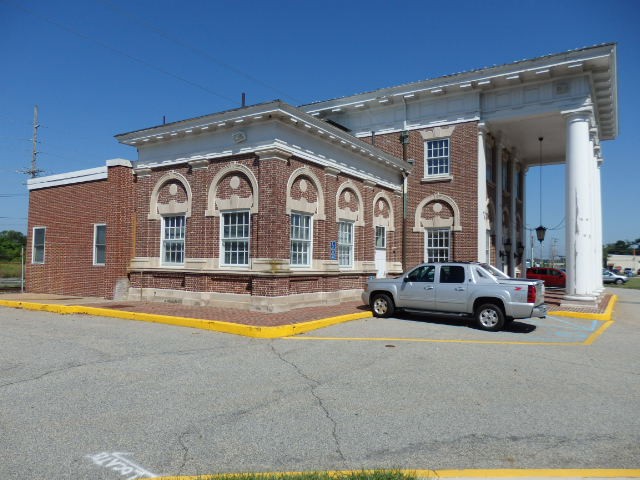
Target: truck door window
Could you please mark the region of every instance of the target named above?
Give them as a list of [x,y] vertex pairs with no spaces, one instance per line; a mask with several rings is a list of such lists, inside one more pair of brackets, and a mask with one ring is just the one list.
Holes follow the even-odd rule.
[[464,283],[465,279],[465,271],[463,266],[451,265],[443,265],[440,270],[440,283]]
[[409,281],[416,282],[433,282],[435,275],[435,266],[431,265],[424,265],[418,267],[409,273],[407,277]]

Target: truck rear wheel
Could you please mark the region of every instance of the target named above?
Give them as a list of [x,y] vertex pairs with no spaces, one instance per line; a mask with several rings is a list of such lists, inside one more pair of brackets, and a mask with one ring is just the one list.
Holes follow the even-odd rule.
[[370,305],[373,312],[376,317],[385,318],[389,317],[393,315],[395,311],[395,307],[392,299],[386,294],[380,293],[374,295],[371,300]]
[[475,318],[477,326],[481,329],[487,331],[497,331],[503,328],[505,321],[504,313],[500,307],[491,303],[483,304],[478,307],[475,312]]

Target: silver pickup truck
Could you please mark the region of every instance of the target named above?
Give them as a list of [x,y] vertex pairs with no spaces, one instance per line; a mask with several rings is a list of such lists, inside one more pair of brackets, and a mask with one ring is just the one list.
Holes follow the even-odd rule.
[[400,277],[370,279],[362,296],[363,302],[370,306],[376,317],[390,317],[398,309],[431,313],[473,316],[479,328],[488,331],[496,331],[502,329],[505,324],[515,319],[546,316],[547,308],[544,302],[544,284],[541,280],[512,279],[491,265],[471,262],[448,262],[446,263],[428,263],[419,265]]

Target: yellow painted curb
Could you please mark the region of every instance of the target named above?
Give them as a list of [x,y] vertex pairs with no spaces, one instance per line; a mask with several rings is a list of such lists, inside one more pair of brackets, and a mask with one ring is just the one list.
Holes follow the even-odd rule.
[[280,326],[252,326],[214,320],[209,320],[125,311],[85,306],[50,304],[16,301],[0,300],[0,306],[39,311],[44,311],[61,314],[84,314],[164,324],[209,330],[255,338],[279,338],[296,335],[348,321],[372,317],[372,312],[366,312],[343,315],[312,321]]
[[[419,478],[425,479],[450,478],[574,478],[640,478],[640,469],[471,469],[449,470],[401,470],[392,471],[409,475],[414,475]],[[345,470],[341,471],[313,472],[260,472],[245,474],[240,473],[220,474],[211,474],[191,476],[174,476],[158,477],[157,480],[205,480],[228,479],[245,475],[266,476],[288,477],[308,473],[325,473],[331,477],[338,477],[351,474],[380,472],[384,472],[389,470]]]
[[608,305],[604,313],[600,314],[592,313],[575,312],[565,311],[552,311],[547,315],[554,316],[558,316],[576,318],[592,320],[609,321],[612,319],[613,309],[619,298],[617,295],[612,295]]

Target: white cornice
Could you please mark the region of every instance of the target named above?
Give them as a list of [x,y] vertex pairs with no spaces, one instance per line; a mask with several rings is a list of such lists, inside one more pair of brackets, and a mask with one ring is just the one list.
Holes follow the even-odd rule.
[[592,47],[526,60],[504,65],[455,74],[447,76],[373,91],[301,106],[300,108],[310,114],[321,118],[337,111],[356,112],[356,106],[367,105],[380,107],[394,102],[381,103],[381,99],[396,99],[411,102],[421,98],[457,94],[473,90],[482,92],[488,90],[548,79],[564,78],[578,74],[588,74],[594,78],[593,92],[597,112],[603,112],[598,116],[603,140],[617,137],[617,103],[616,48],[615,44],[605,44]]
[[[337,145],[347,150],[351,153],[388,166],[399,171],[410,170],[411,166],[399,159],[367,143],[360,140],[354,136],[291,106],[283,102],[278,101],[269,103],[197,118],[115,136],[122,143],[136,146],[142,150],[147,145],[171,142],[178,137],[184,140],[190,135],[214,135],[222,129],[235,126],[255,125],[277,120],[300,129],[321,139],[329,144]],[[213,152],[209,155],[205,154],[199,154],[203,158],[207,157],[226,156],[232,154],[231,149],[221,152]],[[233,150],[233,154],[253,151],[253,146],[247,145],[246,149]],[[186,158],[172,160],[167,163],[182,163]],[[192,160],[197,157],[189,156],[186,161]]]
[[56,186],[72,184],[106,179],[108,176],[108,166],[94,168],[46,176],[27,180],[28,191]]

